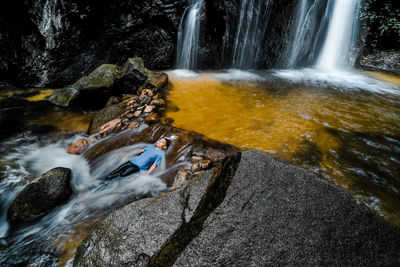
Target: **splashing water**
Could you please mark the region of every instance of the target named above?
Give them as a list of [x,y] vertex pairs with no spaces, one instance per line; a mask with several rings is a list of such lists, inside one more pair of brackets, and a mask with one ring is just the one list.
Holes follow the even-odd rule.
[[[70,136],[65,136],[56,141],[27,135],[23,135],[5,143],[0,151],[0,161],[5,167],[2,173],[3,179],[0,184],[0,203],[2,210],[0,216],[0,240],[8,244],[0,253],[0,265],[20,263],[27,259],[37,264],[51,260],[41,257],[44,251],[54,255],[54,250],[59,250],[54,244],[61,235],[67,235],[71,232],[74,225],[87,219],[94,218],[111,211],[117,207],[146,196],[155,196],[169,189],[160,178],[172,170],[188,165],[188,163],[180,163],[166,169],[165,157],[153,175],[147,175],[142,172],[109,181],[104,181],[104,177],[118,166],[132,158],[144,147],[148,145],[143,143],[121,148],[105,154],[89,164],[83,156],[67,154],[65,150],[68,145],[85,136],[78,134]],[[63,205],[53,209],[50,213],[27,225],[11,230],[6,220],[7,209],[18,194],[31,179],[55,167],[64,167],[72,169],[72,178],[71,183],[74,192],[69,201]]]

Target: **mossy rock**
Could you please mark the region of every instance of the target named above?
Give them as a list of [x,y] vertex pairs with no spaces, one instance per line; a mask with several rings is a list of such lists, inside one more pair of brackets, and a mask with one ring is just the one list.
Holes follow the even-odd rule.
[[135,94],[140,87],[148,87],[152,89],[165,89],[168,83],[168,74],[160,72],[154,72],[146,69],[142,58],[129,58],[126,62],[123,67],[111,64],[104,64],[100,66],[87,76],[81,78],[73,84],[57,91],[49,99],[50,102],[59,106],[73,106],[88,109],[98,109],[104,107],[111,96],[117,96],[123,93]]
[[54,93],[49,99],[53,104],[61,106],[76,106],[86,108],[94,108],[104,106],[108,99],[116,90],[115,86],[121,75],[121,69],[119,66],[110,64],[103,64],[87,76],[83,77],[73,84]]

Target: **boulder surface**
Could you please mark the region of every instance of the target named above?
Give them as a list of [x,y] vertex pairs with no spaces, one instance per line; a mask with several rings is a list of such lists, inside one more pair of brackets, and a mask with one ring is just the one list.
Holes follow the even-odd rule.
[[400,230],[374,214],[364,206],[357,204],[348,193],[323,180],[316,177],[297,167],[276,160],[260,152],[254,151],[243,152],[241,162],[223,202],[205,222],[201,233],[188,245],[175,263],[176,266],[283,266],[305,265],[332,266],[394,266],[400,264]]
[[7,214],[8,220],[15,221],[28,218],[28,217],[45,213],[66,201],[72,193],[70,182],[72,174],[70,169],[59,167],[51,170],[39,176],[26,186],[13,202],[10,207]]
[[263,153],[255,151],[247,151],[242,154],[239,166],[236,171],[237,161],[225,158],[217,168],[207,171],[193,179],[187,185],[155,198],[143,200],[126,206],[113,213],[99,226],[94,229],[86,240],[81,244],[75,257],[74,266],[245,266],[318,265],[338,266],[342,265],[371,266],[395,266],[400,264],[400,230],[396,228],[371,212],[367,207],[357,204],[349,194],[326,181],[322,180],[300,168],[274,159]]

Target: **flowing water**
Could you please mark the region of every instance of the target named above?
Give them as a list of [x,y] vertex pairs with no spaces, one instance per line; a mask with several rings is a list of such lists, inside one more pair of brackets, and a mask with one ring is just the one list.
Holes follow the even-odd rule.
[[357,34],[358,13],[361,0],[335,0],[333,9],[327,32],[327,35],[322,50],[316,66],[318,68],[331,70],[343,68],[347,66],[353,66],[356,58],[352,56],[351,51],[354,47],[354,41],[358,40],[355,37]]
[[233,51],[233,56],[232,67],[242,69],[256,69],[258,60],[262,57],[262,49],[261,45],[265,35],[266,29],[265,25],[267,24],[271,8],[270,7],[272,1],[268,0],[267,1],[255,0],[243,0],[242,2],[238,28],[237,31]]
[[289,53],[288,68],[316,65],[317,68],[327,70],[348,68],[354,65],[355,57],[354,51],[357,41],[358,35],[359,13],[361,0],[301,0],[298,4],[297,14],[295,19],[296,25],[293,38],[291,42]]
[[[171,86],[169,96],[170,105],[165,116],[173,119],[173,126],[179,127],[199,132],[209,137],[238,146],[243,149],[257,149],[305,168],[324,178],[329,180],[351,193],[357,201],[363,203],[395,225],[400,227],[400,85],[399,78],[373,73],[355,73],[343,72],[333,73],[319,72],[312,69],[305,71],[278,71],[258,73],[233,70],[219,73],[170,72]],[[373,77],[378,77],[386,81],[377,80]]]
[[[45,265],[55,265],[58,255],[66,255],[73,256],[73,252],[79,243],[73,240],[82,240],[88,232],[82,229],[89,229],[92,224],[103,215],[124,204],[146,196],[155,196],[168,189],[165,183],[161,181],[160,176],[187,163],[176,164],[166,170],[164,159],[153,175],[149,176],[143,173],[139,173],[105,182],[103,178],[117,166],[133,157],[144,147],[149,144],[138,144],[117,149],[102,156],[89,164],[83,156],[67,154],[65,150],[67,146],[82,137],[89,138],[85,135],[72,133],[51,138],[47,136],[35,136],[28,134],[22,134],[3,143],[0,153],[0,161],[2,165],[2,176],[0,186],[1,197],[0,202],[2,209],[0,216],[0,239],[5,247],[0,253],[0,265],[21,263],[27,261],[36,266],[44,262]],[[15,226],[11,231],[6,220],[6,211],[13,200],[30,180],[55,167],[66,167],[72,169],[72,179],[71,184],[74,192],[67,203],[52,210],[49,214],[45,215],[31,223]],[[140,128],[134,131],[138,132],[144,129]],[[71,259],[67,257],[64,263]],[[115,138],[113,135],[106,138]],[[96,142],[103,142],[104,139]]]
[[[155,196],[169,189],[160,178],[188,163],[178,163],[166,169],[165,158],[152,176],[142,173],[134,174],[127,177],[105,182],[103,177],[117,166],[133,157],[142,148],[148,144],[138,144],[118,149],[104,155],[89,164],[83,156],[67,154],[66,147],[81,138],[88,138],[91,142],[90,146],[105,141],[110,138],[116,138],[118,134],[98,140],[83,133],[87,130],[93,114],[80,111],[74,111],[48,106],[44,107],[27,118],[23,112],[17,115],[27,126],[18,133],[3,141],[0,150],[0,266],[16,265],[29,263],[34,266],[45,266],[61,264],[71,264],[71,260],[80,241],[85,238],[90,228],[105,214],[126,203],[148,196]],[[42,216],[32,221],[10,227],[7,221],[7,211],[12,202],[28,183],[41,174],[55,167],[66,167],[72,169],[72,178],[71,182],[73,193],[68,202],[54,209],[48,214]],[[32,101],[39,101],[45,99],[53,90],[28,89],[24,90],[2,91],[0,97],[23,97]],[[30,130],[43,127],[49,130],[39,132]],[[131,133],[140,132],[144,127],[140,127]]]
[[200,25],[200,12],[203,4],[203,0],[191,0],[189,7],[185,11],[182,17],[179,27],[178,32],[177,51],[177,55],[176,64],[178,69],[195,69],[197,65],[198,48]]

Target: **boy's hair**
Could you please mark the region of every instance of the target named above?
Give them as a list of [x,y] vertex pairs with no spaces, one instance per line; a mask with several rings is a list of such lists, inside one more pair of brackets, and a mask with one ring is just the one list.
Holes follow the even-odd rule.
[[166,149],[168,149],[171,143],[171,140],[167,138],[163,138],[166,140]]

